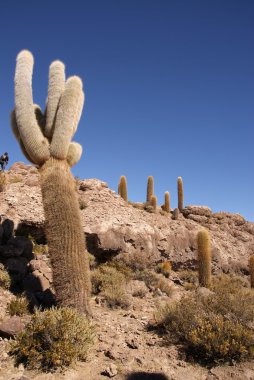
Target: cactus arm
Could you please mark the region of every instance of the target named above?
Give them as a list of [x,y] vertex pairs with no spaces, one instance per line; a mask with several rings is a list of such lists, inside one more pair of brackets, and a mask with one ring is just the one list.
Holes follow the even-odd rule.
[[48,96],[46,110],[46,124],[44,133],[47,138],[51,140],[53,135],[54,129],[55,119],[60,99],[65,87],[65,68],[64,64],[60,61],[54,61],[50,66],[49,73]]
[[12,131],[14,135],[20,146],[22,153],[23,153],[27,160],[34,164],[36,164],[36,162],[34,162],[28,154],[20,137],[19,131],[18,128],[16,121],[16,117],[14,109],[11,113],[10,118],[10,120]]
[[82,93],[80,95],[79,102],[78,102],[76,114],[73,127],[73,135],[75,134],[80,120],[84,104],[85,98],[84,92],[82,90]]
[[32,90],[33,55],[27,51],[23,51],[18,54],[15,77],[15,110],[17,123],[20,135],[27,152],[34,162],[41,164],[50,157],[49,154],[49,145],[47,140],[43,135],[39,127],[35,116],[33,103]]
[[51,143],[50,151],[52,156],[58,159],[66,159],[70,142],[73,135],[73,129],[76,118],[79,101],[82,94],[82,82],[80,78],[75,76],[76,77],[71,77],[67,80],[64,91],[61,97],[57,114],[54,132]]
[[85,254],[86,250],[83,230],[80,216],[78,200],[73,177],[70,172],[68,164],[65,161],[52,158],[46,162],[40,170],[42,193],[46,224],[46,231],[49,248],[53,273],[53,279],[56,292],[57,302],[63,306],[73,306],[77,308],[82,312],[89,312],[88,300],[90,293],[90,283],[88,255]]
[[71,142],[68,149],[67,157],[67,161],[70,167],[74,166],[80,159],[81,157],[83,148],[82,147],[79,143],[75,142]]

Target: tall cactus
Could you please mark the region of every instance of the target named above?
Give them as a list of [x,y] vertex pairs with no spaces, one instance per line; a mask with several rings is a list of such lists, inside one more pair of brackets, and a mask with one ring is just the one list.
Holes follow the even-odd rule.
[[82,147],[77,143],[71,141],[76,131],[82,111],[84,100],[84,96],[81,78],[74,76],[65,80],[65,68],[63,63],[56,61],[51,64],[49,71],[48,97],[45,114],[41,112],[39,108],[33,104],[32,89],[33,55],[28,51],[21,51],[17,57],[15,77],[15,109],[11,116],[12,129],[27,159],[38,166],[41,177],[41,187],[45,218],[46,233],[53,273],[53,282],[56,293],[57,303],[61,306],[71,306],[85,313],[89,313],[89,299],[91,287],[88,258],[79,210],[78,200],[73,177],[70,171],[70,167],[77,163],[82,153]]
[[178,195],[178,208],[181,213],[183,209],[184,208],[183,204],[184,204],[183,185],[182,177],[178,177],[177,183]]
[[198,232],[197,242],[198,244],[198,262],[199,282],[200,286],[206,287],[209,288],[211,284],[211,248],[210,237],[209,232],[205,229],[203,229]]
[[251,288],[254,288],[254,255],[252,255],[251,257],[250,255],[249,262],[249,266],[250,278]]
[[164,211],[168,213],[170,212],[170,195],[168,191],[166,191],[164,197],[165,198],[164,203]]
[[119,194],[127,203],[128,201],[127,184],[127,180],[125,176],[121,176],[120,179],[119,185],[118,188]]
[[154,195],[152,195],[150,203],[152,208],[155,213],[157,209],[157,197]]
[[146,200],[148,204],[149,203],[151,202],[151,199],[154,194],[154,180],[153,176],[149,176],[148,178],[147,185],[147,196]]

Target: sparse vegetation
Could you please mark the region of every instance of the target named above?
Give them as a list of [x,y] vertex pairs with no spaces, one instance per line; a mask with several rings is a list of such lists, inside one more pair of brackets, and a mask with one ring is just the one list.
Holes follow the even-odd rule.
[[46,244],[38,244],[34,238],[34,237],[29,234],[28,237],[29,241],[30,239],[33,245],[33,251],[34,255],[39,256],[44,254],[47,255],[48,253],[48,245]]
[[126,291],[126,277],[114,267],[110,266],[104,264],[97,268],[92,274],[92,288],[94,295],[99,293],[104,297],[106,302],[108,306],[113,308],[117,307],[126,308],[129,306],[129,300]]
[[29,303],[26,297],[24,296],[18,296],[10,302],[7,306],[7,312],[12,316],[16,315],[18,316],[22,316],[29,313]]
[[0,263],[0,287],[1,287],[7,290],[8,289],[10,288],[11,284],[11,279],[9,274],[4,267],[4,265]]
[[193,294],[183,297],[180,302],[163,305],[157,312],[156,317],[158,324],[164,326],[166,334],[167,340],[172,340],[174,338],[182,342],[187,351],[198,360],[213,362],[240,360],[253,356],[254,350],[254,332],[252,326],[254,319],[254,295],[251,289],[245,287],[241,279],[226,275],[222,275],[215,278],[212,285],[212,292],[202,296],[196,292]]
[[94,336],[94,328],[90,321],[85,316],[81,315],[74,309],[65,307],[66,308],[54,308],[42,312],[37,311],[23,333],[20,333],[12,344],[11,353],[16,356],[17,363],[23,363],[29,369],[41,369],[45,371],[58,369],[56,368],[68,366],[74,361],[86,359],[88,350],[93,342]]
[[158,267],[158,272],[163,274],[165,277],[169,277],[170,274],[172,270],[172,266],[170,262],[171,261],[166,261],[164,262],[159,264]]

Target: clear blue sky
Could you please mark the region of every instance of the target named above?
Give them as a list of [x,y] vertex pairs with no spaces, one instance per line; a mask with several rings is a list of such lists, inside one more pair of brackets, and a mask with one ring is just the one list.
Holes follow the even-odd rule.
[[0,152],[9,151],[12,162],[22,160],[26,162],[11,133],[9,125],[9,114],[13,106],[13,83],[16,54],[25,47],[34,53],[35,65],[33,85],[35,102],[44,107],[47,88],[48,66],[55,58],[65,62],[68,75],[77,74],[83,78],[86,95],[86,103],[76,138],[84,147],[83,157],[73,170],[74,174],[84,178],[97,178],[107,181],[110,187],[116,190],[120,175],[127,175],[129,198],[134,201],[145,201],[147,175],[153,175],[155,179],[155,191],[161,203],[166,190],[170,191],[172,208],[177,206],[176,187],[177,176],[183,176],[185,192],[185,204],[207,205],[215,211],[221,210],[240,213],[249,220],[254,222],[254,0],[111,0],[69,1],[3,0],[0,4],[0,129],[1,133]]

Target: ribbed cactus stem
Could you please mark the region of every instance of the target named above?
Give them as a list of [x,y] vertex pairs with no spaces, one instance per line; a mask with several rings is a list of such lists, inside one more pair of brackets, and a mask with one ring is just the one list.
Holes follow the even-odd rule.
[[73,178],[71,174],[67,162],[51,158],[40,168],[41,178],[41,185],[46,226],[46,232],[53,273],[53,281],[58,305],[63,306],[72,306],[84,313],[89,313],[88,301],[90,292],[89,264],[79,210],[79,206]]
[[128,201],[127,184],[127,180],[125,176],[121,176],[119,186],[120,195],[127,203]]
[[209,288],[211,284],[211,249],[210,236],[208,231],[204,229],[198,232],[197,240],[198,246],[198,264],[199,282],[200,286],[206,287]]
[[32,91],[32,81],[33,61],[33,57],[31,53],[27,51],[23,51],[18,55],[15,76],[15,113],[20,135],[26,150],[31,159],[38,164],[43,164],[50,157],[49,150],[49,145],[47,140],[44,136],[37,122],[34,110]]
[[178,207],[179,211],[183,212],[182,211],[184,207],[183,205],[184,203],[183,186],[183,182],[182,177],[178,177],[177,183],[178,195]]
[[146,200],[148,203],[151,202],[151,199],[154,194],[154,180],[153,176],[149,176],[148,178],[147,185],[147,196]]
[[166,191],[164,197],[165,197],[164,206],[164,211],[168,213],[170,212],[170,195],[168,191]]
[[69,145],[73,136],[74,125],[76,121],[80,98],[82,97],[82,80],[78,77],[74,76],[69,78],[66,83],[65,88],[60,100],[59,104],[59,108],[57,116],[53,135],[50,148],[51,155],[59,159],[66,159]]
[[254,288],[254,255],[252,255],[251,257],[250,255],[249,262],[249,266],[250,278],[251,288]]
[[48,95],[46,111],[46,117],[45,136],[51,140],[54,131],[54,127],[56,114],[60,99],[65,87],[65,68],[64,64],[60,61],[55,61],[50,65],[49,74]]
[[156,211],[157,207],[157,197],[154,195],[152,195],[150,202],[151,205],[154,211]]
[[82,152],[82,145],[71,141],[81,115],[84,100],[84,96],[81,79],[77,77],[72,77],[65,81],[64,65],[58,61],[50,65],[48,99],[45,116],[38,106],[33,104],[32,91],[32,79],[33,57],[30,52],[24,51],[18,54],[15,78],[15,110],[11,117],[12,129],[26,157],[40,168],[41,178],[42,197],[45,217],[46,233],[53,272],[53,283],[56,293],[56,298],[59,306],[70,306],[74,307],[82,312],[89,313],[90,275],[83,230],[79,212],[79,206],[73,178],[69,169],[80,159]]
[[81,145],[79,143],[75,142],[71,142],[68,149],[67,157],[67,161],[71,168],[73,166],[80,160],[82,153],[83,150]]

